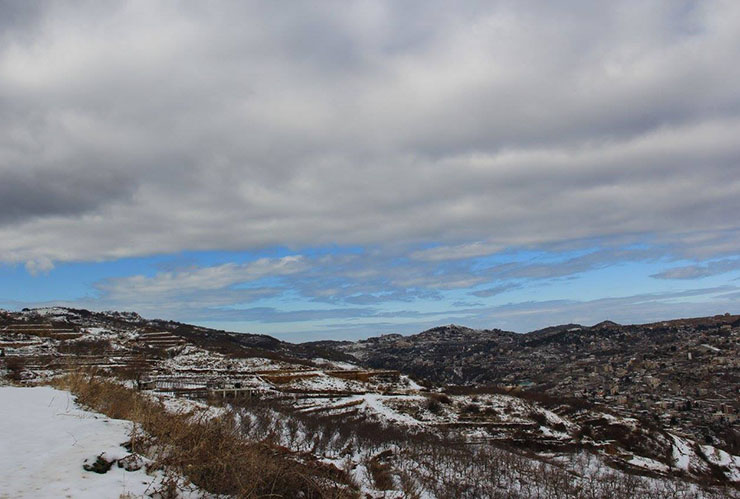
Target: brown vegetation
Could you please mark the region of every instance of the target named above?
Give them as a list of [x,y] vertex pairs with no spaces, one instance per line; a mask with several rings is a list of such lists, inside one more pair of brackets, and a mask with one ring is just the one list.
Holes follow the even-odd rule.
[[253,442],[243,438],[233,413],[227,412],[219,417],[193,419],[191,415],[168,413],[160,403],[147,398],[140,393],[109,380],[82,373],[74,373],[56,381],[58,387],[72,391],[77,397],[79,403],[114,418],[132,420],[138,430],[132,434],[131,449],[153,459],[154,467],[172,470],[186,477],[197,486],[212,493],[233,495],[237,497],[275,497],[338,498],[355,496],[354,489],[345,474],[336,468],[309,462],[298,462],[297,457],[287,450],[262,442]]
[[18,382],[22,380],[22,374],[25,368],[25,360],[21,357],[5,357],[5,366],[8,372],[7,378],[14,382]]
[[112,346],[109,340],[103,339],[80,339],[82,340],[70,341],[62,341],[57,348],[60,353],[72,355],[83,355],[87,356],[102,355],[112,350]]

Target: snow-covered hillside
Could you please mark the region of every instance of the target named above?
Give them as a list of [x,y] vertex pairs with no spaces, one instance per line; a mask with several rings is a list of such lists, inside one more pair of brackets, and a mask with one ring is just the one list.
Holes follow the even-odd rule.
[[[149,396],[165,400],[165,407],[180,408],[193,402],[230,407],[238,413],[246,435],[313,457],[352,474],[367,494],[383,496],[384,485],[400,491],[405,485],[433,497],[475,475],[481,486],[480,493],[521,488],[538,466],[581,489],[591,482],[595,491],[603,491],[607,480],[630,481],[632,474],[642,475],[638,485],[647,496],[678,482],[686,494],[712,495],[697,484],[725,487],[732,493],[740,483],[740,458],[710,445],[699,445],[689,437],[613,411],[604,406],[581,406],[568,400],[527,398],[520,391],[493,387],[465,390],[460,387],[428,386],[394,370],[369,369],[345,360],[306,355],[310,350],[292,349],[259,336],[243,339],[238,335],[162,321],[145,321],[136,314],[94,313],[62,309],[0,314],[0,371],[6,383],[28,386],[46,382],[61,374],[82,369],[112,378]],[[126,422],[84,419],[67,394],[46,388],[28,388],[28,396],[19,387],[0,390],[0,407],[9,412],[2,417],[23,429],[46,425],[49,434],[39,433],[43,440],[60,446],[70,429],[62,426],[65,421],[94,421],[118,432],[110,445],[94,439],[82,452],[63,460],[79,476],[83,461],[104,452],[122,452],[117,445],[126,440]],[[0,448],[0,457],[14,476],[23,476],[39,450],[36,443],[29,443],[28,463],[15,465],[11,454],[22,453],[28,434],[15,434],[4,425],[8,444]],[[489,483],[491,470],[479,464],[488,458],[498,462],[498,472],[512,483]],[[23,408],[34,415],[26,422],[14,407],[40,403],[45,396],[46,409]],[[390,480],[380,485],[378,471],[386,470]],[[436,474],[453,473],[445,482],[435,482]],[[117,479],[129,481],[133,474],[116,472]],[[436,445],[444,447],[446,452],[437,456]],[[41,463],[53,469],[55,461]],[[426,459],[431,452],[438,461]]]

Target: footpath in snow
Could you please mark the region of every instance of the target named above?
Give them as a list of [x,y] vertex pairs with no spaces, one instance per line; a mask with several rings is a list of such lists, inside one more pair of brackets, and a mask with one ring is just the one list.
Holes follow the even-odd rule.
[[91,463],[104,451],[109,459],[120,459],[129,454],[120,444],[128,440],[132,422],[112,419],[99,414],[83,410],[76,406],[70,393],[47,387],[24,388],[0,386],[0,484],[0,499],[21,498],[96,498],[140,497],[152,492],[161,477],[147,475],[144,470],[127,471],[115,465],[105,474],[85,471],[83,465],[86,459]]

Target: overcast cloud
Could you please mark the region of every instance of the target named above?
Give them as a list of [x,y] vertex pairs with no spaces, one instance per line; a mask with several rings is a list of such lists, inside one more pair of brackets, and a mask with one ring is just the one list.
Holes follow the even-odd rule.
[[54,2],[43,6],[4,2],[22,28],[6,21],[0,47],[0,172],[2,176],[0,256],[4,261],[96,259],[193,249],[239,249],[256,246],[439,240],[474,242],[494,236],[490,244],[508,245],[640,232],[661,233],[736,228],[740,202],[740,141],[740,6],[735,2],[621,2],[612,4],[512,2],[455,4],[426,2],[298,2],[288,9],[270,2]]
[[[296,275],[281,285],[315,300],[341,298],[352,305],[439,297],[440,290],[469,288],[479,298],[522,287],[518,280],[569,275],[583,270],[541,268],[541,262],[509,262],[510,267],[474,264],[476,259],[518,248],[540,251],[596,251],[604,267],[622,261],[664,261],[667,268],[651,275],[663,279],[688,279],[733,271],[740,248],[740,3],[733,1],[386,2],[382,1],[271,2],[79,1],[31,2],[0,0],[0,261],[40,275],[65,262],[114,261],[121,258],[211,250],[252,251],[275,247],[288,248],[295,259],[273,270],[275,276]],[[274,283],[265,284],[263,292],[235,290],[233,286],[256,279],[249,263],[237,262],[220,267],[181,269],[176,273],[99,280],[94,286],[101,296],[128,304],[156,294],[164,305],[184,279],[218,302],[274,294]],[[358,246],[369,251],[360,262],[326,264],[300,255],[305,247]],[[602,265],[578,255],[560,259],[569,265],[592,270]]]

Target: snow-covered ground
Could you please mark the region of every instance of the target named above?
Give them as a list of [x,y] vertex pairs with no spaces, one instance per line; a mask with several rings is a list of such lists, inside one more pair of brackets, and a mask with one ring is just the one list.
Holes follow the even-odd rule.
[[149,475],[143,469],[128,471],[115,465],[104,475],[82,469],[84,464],[93,462],[103,452],[108,461],[123,458],[130,454],[120,444],[128,440],[132,422],[110,419],[103,415],[80,409],[68,392],[46,387],[23,388],[0,386],[0,475],[0,499],[19,498],[92,498],[96,499],[128,497],[141,497],[153,492],[162,478],[161,474]]
[[732,482],[740,482],[740,456],[734,456],[722,450],[709,445],[705,445],[700,447],[703,454],[709,461],[718,466],[725,467],[727,471],[724,472]]

